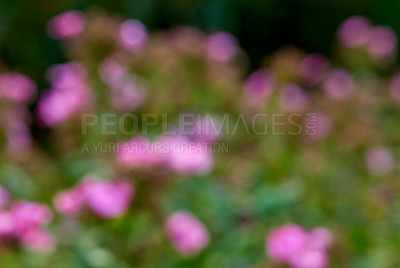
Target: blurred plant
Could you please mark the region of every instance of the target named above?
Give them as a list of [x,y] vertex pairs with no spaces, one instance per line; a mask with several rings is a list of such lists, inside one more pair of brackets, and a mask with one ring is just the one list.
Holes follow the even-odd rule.
[[[0,267],[17,267],[277,267],[275,262],[283,262],[295,268],[347,267],[398,267],[397,249],[400,239],[396,234],[399,224],[397,217],[399,200],[397,195],[398,125],[400,94],[399,74],[393,65],[397,49],[397,38],[389,28],[373,25],[368,19],[358,16],[347,19],[338,29],[338,41],[331,55],[307,54],[293,47],[285,47],[268,57],[259,69],[247,75],[247,59],[234,36],[225,32],[206,34],[192,27],[179,27],[166,31],[149,33],[142,22],[108,15],[97,10],[85,12],[71,11],[58,15],[49,22],[47,30],[51,38],[62,39],[67,62],[51,65],[46,74],[50,87],[39,96],[33,117],[28,109],[36,94],[36,88],[31,79],[8,69],[0,74],[0,116],[1,142],[8,150],[0,155],[0,182],[9,192],[0,187],[0,233],[5,242],[0,249]],[[123,129],[137,127],[133,134],[120,131],[104,134],[106,114],[119,119],[129,114],[138,118],[137,122],[123,121]],[[25,200],[53,203],[57,213],[49,226],[55,242],[43,227],[50,222],[51,211],[43,204]],[[47,136],[32,139],[29,127],[33,120]],[[192,120],[188,132],[182,131],[179,120],[182,115],[189,115]],[[213,146],[225,142],[230,146],[227,152],[213,152]],[[25,247],[51,253],[38,257],[28,252]],[[93,118],[89,128],[83,120],[86,114]],[[6,210],[10,197],[25,201],[16,201]],[[151,128],[143,118],[152,119]],[[265,255],[264,243],[270,260]],[[168,121],[165,129],[162,120]]]

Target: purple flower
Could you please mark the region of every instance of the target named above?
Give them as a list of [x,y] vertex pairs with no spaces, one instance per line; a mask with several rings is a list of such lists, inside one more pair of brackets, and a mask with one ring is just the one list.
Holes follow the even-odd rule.
[[305,231],[302,227],[295,225],[286,225],[273,230],[272,231],[267,238],[266,247],[267,254],[275,261],[284,262],[295,268],[324,268],[328,266],[328,259],[325,250],[331,242],[331,236],[329,231],[323,228],[319,228],[315,229],[310,232]]
[[306,56],[301,62],[299,66],[299,74],[301,79],[308,85],[313,86],[319,83],[323,80],[327,73],[329,68],[329,63],[327,59],[323,56],[318,54],[313,54]]
[[181,136],[175,136],[171,137],[163,137],[160,142],[163,150],[161,156],[165,165],[173,171],[182,175],[201,174],[206,173],[210,171],[213,165],[213,156],[207,144],[194,141],[190,141],[188,138]]
[[354,90],[355,86],[355,85],[354,81],[350,73],[343,69],[337,69],[332,71],[324,82],[323,87],[326,93],[331,97],[335,99],[342,99],[346,97]]
[[175,249],[185,256],[189,256],[193,255],[197,253],[207,246],[209,242],[209,235],[206,227],[191,214],[187,212],[183,211],[178,211],[169,216],[165,227],[171,242]]
[[378,59],[382,59],[387,58],[394,55],[397,50],[397,37],[395,32],[391,29],[387,27],[382,26],[378,26],[373,29],[370,39],[368,43],[368,49],[370,53],[374,58]]
[[207,55],[212,59],[216,61],[223,62],[227,62],[233,59],[233,57],[237,54],[239,50],[237,41],[235,37],[229,33],[225,32],[216,32],[208,36],[206,43],[206,47],[205,47]]
[[147,29],[140,21],[136,20],[126,20],[120,25],[118,35],[120,45],[131,52],[135,52],[139,50],[147,43],[148,37]]
[[62,39],[74,36],[82,32],[84,28],[85,24],[85,18],[82,12],[74,10],[72,10],[60,14],[56,16],[50,20],[47,26],[47,31],[50,37],[54,39]]
[[250,98],[260,99],[264,99],[268,97],[272,94],[273,90],[273,88],[270,77],[269,77],[268,73],[265,69],[261,69],[249,75],[244,84],[244,93]]
[[388,173],[394,166],[394,162],[393,158],[391,154],[386,148],[382,147],[374,147],[369,149],[366,156],[366,160],[365,160],[367,168],[369,169],[371,173],[378,175],[384,175]]
[[3,95],[15,101],[20,102],[27,102],[31,101],[34,97],[36,93],[36,87],[33,81],[28,77],[15,72],[8,72],[0,75],[0,96]]
[[346,47],[356,47],[364,45],[369,39],[371,34],[372,27],[370,22],[367,18],[360,16],[354,16],[344,21],[340,26],[338,32],[339,41]]
[[308,105],[308,98],[306,94],[302,88],[294,84],[289,84],[291,85],[288,85],[284,88],[279,100],[281,108],[287,111],[295,112],[302,111],[306,109]]
[[105,218],[113,218],[122,216],[129,208],[130,201],[133,195],[133,188],[128,182],[124,181],[109,182],[105,181],[95,180],[88,180],[84,185],[84,197],[87,204],[94,213],[100,217]]

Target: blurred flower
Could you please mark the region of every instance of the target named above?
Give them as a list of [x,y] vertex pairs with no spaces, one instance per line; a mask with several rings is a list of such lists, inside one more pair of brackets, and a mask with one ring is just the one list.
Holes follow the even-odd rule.
[[341,99],[346,97],[354,90],[355,86],[354,80],[353,79],[350,73],[343,69],[336,69],[332,71],[324,82],[323,87],[326,93],[331,97],[335,99]]
[[129,166],[137,168],[141,168],[141,167],[154,165],[161,162],[160,151],[145,137],[135,137],[129,141],[120,144],[118,148],[118,153],[117,157],[120,162]]
[[94,213],[103,218],[113,218],[118,217],[122,215],[127,211],[129,207],[130,201],[133,195],[133,188],[128,182],[122,181],[111,182],[96,180],[86,182],[84,189],[84,197],[87,204],[92,210]]
[[357,47],[365,44],[369,40],[371,33],[372,27],[370,22],[367,18],[360,16],[353,16],[342,23],[339,28],[338,33],[339,40],[344,46],[351,47]]
[[289,225],[278,228],[272,231],[267,240],[267,252],[270,257],[274,260],[283,262],[290,261],[296,254],[302,250],[308,239],[308,233],[300,227],[296,225]]
[[20,235],[20,239],[25,247],[26,247],[33,250],[45,253],[49,253],[53,252],[55,248],[55,244],[51,235],[43,230],[39,228],[33,228],[28,230]]
[[104,59],[99,68],[98,72],[102,81],[110,86],[117,85],[121,82],[120,81],[124,80],[126,75],[126,69],[118,60],[116,55],[110,55]]
[[194,123],[192,130],[194,139],[198,141],[210,143],[216,141],[220,133],[219,134],[220,123],[209,115],[205,116],[197,119]]
[[135,109],[139,107],[145,100],[147,95],[145,90],[135,83],[126,71],[126,69],[118,60],[116,55],[111,55],[104,60],[99,68],[99,74],[101,78],[106,84],[110,86],[110,102],[112,106],[116,109],[120,111],[130,111]]
[[0,211],[6,207],[8,205],[10,197],[9,198],[9,194],[7,190],[1,186],[0,187]]
[[315,229],[309,233],[299,226],[295,225],[286,225],[273,230],[272,231],[267,238],[266,247],[267,254],[275,261],[284,262],[290,265],[294,268],[325,268],[328,264],[328,260],[325,251],[326,247],[330,244],[330,233],[326,229],[320,228]]
[[22,102],[28,102],[32,100],[36,93],[36,87],[32,79],[24,75],[18,73],[12,72],[7,72],[9,73],[4,73],[0,75],[0,96],[3,95],[15,101]]
[[47,205],[22,200],[16,202],[12,204],[10,210],[15,226],[17,233],[23,233],[33,228],[37,228],[42,226],[50,222],[52,218],[52,213]]
[[187,212],[183,211],[178,211],[169,216],[165,227],[168,234],[171,242],[175,249],[185,256],[189,256],[193,255],[197,253],[207,246],[209,242],[209,235],[206,227],[191,214]]
[[287,110],[285,111],[295,112],[302,111],[306,109],[308,105],[308,98],[306,94],[302,88],[294,84],[290,84],[290,85],[285,86],[281,94],[279,102],[282,109]]
[[323,268],[328,267],[328,258],[325,251],[320,250],[316,250],[311,248],[312,249],[303,250],[298,253],[295,258],[291,263],[292,268]]
[[83,66],[77,62],[66,62],[68,63],[57,64],[53,65],[47,70],[46,77],[49,82],[53,88],[63,90],[67,89],[79,91],[83,91],[86,87],[86,74],[85,70]]
[[26,155],[29,151],[31,147],[32,143],[32,137],[28,126],[24,123],[13,121],[9,126],[7,130],[7,134],[8,148],[9,154],[13,156],[21,156]]
[[389,89],[389,93],[392,99],[398,103],[400,103],[400,72],[397,72],[393,78],[392,78]]
[[85,80],[85,71],[78,63],[66,63],[52,66],[49,70],[47,77],[53,88],[44,93],[39,100],[36,112],[39,122],[46,126],[52,127],[60,123],[69,118],[72,114],[83,106],[83,104],[87,103],[89,94]]
[[118,34],[119,40],[121,46],[130,51],[135,52],[141,49],[146,43],[148,39],[148,35],[146,27],[139,21],[130,19],[123,22],[120,26]]
[[322,227],[319,227],[319,228],[312,229],[310,233],[311,239],[311,245],[313,248],[322,249],[326,248],[327,247],[331,244],[332,240],[332,236],[331,232],[327,229]]
[[370,172],[377,175],[384,175],[390,171],[393,167],[394,165],[394,161],[392,156],[388,150],[386,148],[382,147],[373,147],[368,150],[366,157],[366,165]]
[[306,117],[304,122],[303,123],[304,130],[303,132],[306,136],[305,135],[305,140],[311,142],[316,142],[324,139],[328,136],[331,131],[332,127],[332,122],[330,118],[323,114],[319,113],[309,113]]
[[62,39],[74,36],[82,32],[84,28],[85,24],[85,18],[83,13],[75,10],[71,10],[60,14],[56,16],[50,20],[47,26],[47,31],[50,37],[54,39]]
[[162,156],[164,164],[173,171],[182,175],[201,174],[206,173],[210,171],[213,165],[213,156],[207,143],[202,143],[194,141],[191,141],[185,137],[181,136],[166,136],[161,138],[160,142],[162,145]]
[[206,52],[209,57],[214,60],[221,62],[227,62],[233,59],[233,57],[237,54],[239,50],[237,41],[235,37],[229,33],[225,32],[216,32],[208,36],[206,43]]
[[113,107],[118,110],[123,111],[130,111],[135,109],[142,105],[145,100],[147,95],[143,88],[140,87],[131,80],[125,80],[127,81],[122,81],[118,84],[111,87],[111,92],[110,101]]
[[368,49],[370,53],[374,58],[379,59],[387,58],[394,55],[397,50],[397,37],[395,32],[391,29],[387,27],[382,26],[378,26],[373,29],[368,45]]
[[261,69],[249,75],[244,84],[244,91],[245,95],[249,98],[260,99],[264,99],[268,97],[272,94],[273,90],[273,88],[270,77],[269,76],[267,70],[263,69]]
[[322,55],[318,54],[313,54],[306,56],[301,62],[299,66],[299,74],[301,79],[308,85],[313,86],[319,83],[323,80],[327,73],[329,68],[329,63],[327,59]]
[[15,228],[13,219],[11,214],[9,213],[11,212],[0,211],[0,239],[6,236],[11,236],[14,234]]
[[83,193],[80,188],[76,188],[64,191],[57,193],[54,199],[54,206],[58,212],[66,216],[74,216],[78,215],[80,211],[84,204],[84,198]]
[[50,222],[52,218],[52,214],[49,208],[43,204],[21,200],[12,204],[9,211],[0,211],[0,236],[14,237],[20,241],[25,247],[45,253],[51,252],[55,246],[51,235],[44,231],[43,227]]

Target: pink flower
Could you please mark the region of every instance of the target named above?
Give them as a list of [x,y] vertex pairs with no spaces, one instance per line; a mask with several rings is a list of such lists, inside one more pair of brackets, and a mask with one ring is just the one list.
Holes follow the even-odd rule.
[[310,236],[310,246],[316,249],[324,249],[328,247],[331,244],[332,240],[332,236],[331,232],[327,229],[322,227],[320,227],[312,230],[311,229]]
[[268,97],[272,94],[273,90],[272,83],[267,71],[263,69],[261,69],[249,75],[244,84],[244,91],[246,95],[250,98],[260,99],[264,99]]
[[14,223],[12,215],[8,212],[0,211],[0,238],[6,236],[10,236],[14,235],[15,229]]
[[27,201],[16,201],[12,206],[10,210],[14,223],[16,230],[19,234],[24,232],[32,228],[35,228],[41,226],[50,222],[52,218],[52,214],[50,210],[46,205]]
[[308,105],[308,98],[306,94],[302,88],[294,84],[289,84],[291,85],[288,85],[284,88],[279,101],[281,108],[287,111],[295,112],[302,111],[306,109]]
[[394,77],[393,77],[391,82],[390,85],[389,89],[389,93],[391,97],[395,102],[400,103],[400,72],[397,72]]
[[108,84],[110,86],[114,86],[120,84],[120,82],[126,79],[126,68],[119,61],[116,55],[111,55],[104,59],[99,68],[98,71],[99,74],[104,83]]
[[355,85],[354,81],[352,77],[346,70],[342,69],[336,69],[331,72],[328,77],[324,82],[323,87],[326,93],[331,97],[337,99],[341,99],[346,97],[354,90],[355,86]]
[[4,209],[8,204],[10,199],[9,194],[7,190],[1,186],[0,187],[0,210]]
[[299,252],[294,259],[288,262],[288,263],[292,265],[293,268],[324,268],[328,267],[328,258],[325,252],[326,251],[310,249],[306,249]]
[[81,192],[79,188],[75,189],[72,189],[64,191],[57,193],[54,199],[54,205],[58,212],[59,212],[64,215],[69,216],[74,216],[78,215],[80,211],[84,204],[84,197],[82,191]]
[[54,251],[55,247],[55,245],[53,239],[51,235],[40,228],[32,228],[20,235],[20,239],[23,244],[23,245],[29,249],[37,251],[44,253],[50,253]]
[[126,20],[120,25],[119,32],[119,41],[122,47],[132,52],[135,52],[139,50],[147,43],[148,37],[147,29],[140,21],[136,20]]
[[50,37],[54,39],[62,39],[75,36],[83,31],[85,24],[85,18],[82,12],[74,10],[72,10],[60,14],[56,16],[50,20],[47,26],[47,31]]
[[302,61],[299,66],[299,74],[301,79],[308,85],[314,86],[315,85],[319,83],[323,80],[327,73],[329,68],[329,63],[327,59],[323,56],[319,54],[312,54],[307,56],[302,60]]
[[143,137],[136,137],[128,141],[123,143],[119,145],[118,149],[119,149],[117,157],[119,161],[129,166],[139,168],[145,166],[149,166],[157,164],[161,161],[159,153],[160,152],[153,143],[150,142],[147,138]]
[[28,77],[15,72],[8,72],[0,75],[0,95],[3,94],[9,98],[18,102],[27,102],[31,101],[34,97],[36,93],[36,87],[32,79]]
[[209,235],[207,230],[205,226],[192,215],[189,213],[184,211],[180,211],[174,213],[170,215],[166,223],[165,227],[168,234],[171,242],[175,249],[185,256],[193,255],[197,253],[207,246],[209,242]]
[[211,143],[217,140],[219,135],[220,124],[218,121],[211,117],[207,115],[196,120],[194,123],[192,130],[192,136],[198,141],[209,143]]
[[67,62],[69,63],[56,64],[50,67],[47,71],[46,76],[48,81],[49,81],[53,88],[58,89],[63,89],[61,90],[68,89],[78,91],[83,91],[86,87],[86,74],[85,70],[83,66],[76,62]]
[[124,181],[110,182],[102,181],[96,180],[98,181],[90,181],[85,184],[84,189],[84,194],[87,205],[91,208],[94,213],[103,218],[113,218],[118,217],[124,214],[127,210],[129,206],[133,193],[133,189],[130,184]]
[[308,239],[308,233],[300,227],[296,225],[287,225],[274,230],[268,237],[267,242],[267,253],[273,260],[285,262],[293,259],[296,254],[302,250],[304,246]]
[[63,64],[59,64],[51,67],[46,75],[53,88],[42,95],[38,103],[36,114],[40,123],[46,126],[52,127],[64,121],[70,117],[88,101],[89,93],[85,81],[85,71],[78,63],[67,63]]
[[160,142],[161,142],[163,151],[162,152],[162,156],[165,165],[173,171],[182,175],[201,174],[206,173],[210,171],[213,165],[213,157],[211,152],[207,145],[199,142],[191,141],[185,137],[181,136],[175,136],[173,137],[163,137]]
[[225,32],[217,32],[212,34],[207,38],[206,45],[206,51],[208,56],[212,59],[221,62],[226,62],[232,60],[234,56],[238,53],[239,50],[237,41],[235,37],[229,33]]
[[328,266],[328,259],[325,251],[331,242],[331,236],[329,231],[324,228],[318,228],[313,230],[309,233],[299,226],[295,225],[286,225],[273,230],[267,238],[266,247],[267,254],[275,261],[284,262],[295,268],[324,268]]
[[397,37],[395,32],[391,29],[387,27],[382,26],[378,26],[373,29],[368,45],[368,49],[370,53],[374,58],[379,59],[387,58],[394,55],[397,50]]
[[371,33],[372,28],[369,20],[364,17],[360,16],[354,16],[344,21],[340,26],[338,32],[338,36],[340,41],[344,46],[351,47],[357,47],[365,44],[369,40]]
[[368,150],[365,162],[367,167],[370,171],[372,173],[378,175],[384,175],[391,171],[394,166],[394,161],[392,156],[388,150],[386,148],[382,147],[375,147]]

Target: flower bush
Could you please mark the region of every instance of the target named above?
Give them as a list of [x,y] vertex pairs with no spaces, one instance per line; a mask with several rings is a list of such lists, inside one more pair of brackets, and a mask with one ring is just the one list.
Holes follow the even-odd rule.
[[0,166],[0,267],[283,267],[306,268],[345,267],[398,267],[398,183],[398,147],[400,87],[399,73],[396,68],[397,38],[392,30],[384,26],[373,26],[369,20],[359,16],[351,17],[339,26],[335,44],[330,55],[308,54],[292,46],[286,46],[266,58],[259,69],[251,72],[246,55],[233,35],[226,32],[205,33],[188,26],[150,33],[142,22],[108,15],[96,10],[87,12],[67,11],[50,20],[46,30],[51,38],[60,40],[67,62],[51,65],[45,75],[50,89],[39,90],[31,78],[14,70],[6,70],[0,74],[0,140],[2,147]]

